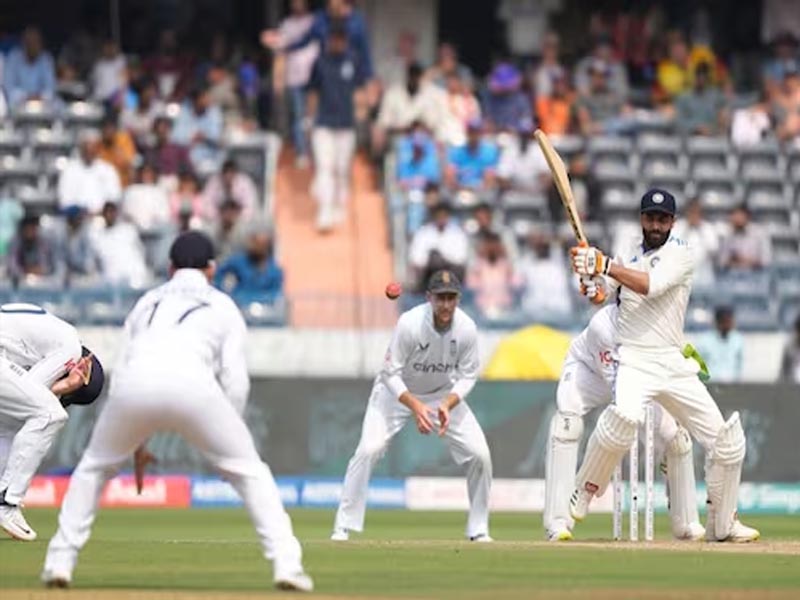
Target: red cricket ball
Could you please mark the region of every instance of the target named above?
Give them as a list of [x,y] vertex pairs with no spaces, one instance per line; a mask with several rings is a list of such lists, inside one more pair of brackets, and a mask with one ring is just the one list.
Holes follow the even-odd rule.
[[400,283],[392,282],[387,285],[385,289],[385,296],[391,300],[396,300],[402,293],[402,287]]

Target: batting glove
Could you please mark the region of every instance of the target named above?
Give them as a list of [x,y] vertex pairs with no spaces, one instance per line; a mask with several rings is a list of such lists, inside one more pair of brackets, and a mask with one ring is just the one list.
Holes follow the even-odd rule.
[[610,261],[599,249],[592,247],[577,246],[570,249],[571,258],[573,271],[579,275],[586,275],[590,276],[597,275],[607,275],[610,265]]
[[599,305],[604,303],[607,297],[606,283],[604,278],[597,276],[582,276],[580,279],[580,293],[585,296],[594,304]]

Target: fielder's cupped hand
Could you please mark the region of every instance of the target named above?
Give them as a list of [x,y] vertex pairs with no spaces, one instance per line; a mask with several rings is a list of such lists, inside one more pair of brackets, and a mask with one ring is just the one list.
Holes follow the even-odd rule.
[[586,275],[590,276],[607,274],[610,266],[610,261],[599,249],[592,247],[577,246],[570,249],[571,260],[573,271],[579,275]]
[[436,411],[428,407],[424,403],[420,402],[415,412],[415,419],[418,431],[423,434],[426,435],[430,433],[434,430],[434,426],[433,419],[436,415]]
[[449,426],[450,420],[450,410],[446,404],[443,403],[438,406],[438,412],[439,426],[438,435],[441,436],[445,435]]

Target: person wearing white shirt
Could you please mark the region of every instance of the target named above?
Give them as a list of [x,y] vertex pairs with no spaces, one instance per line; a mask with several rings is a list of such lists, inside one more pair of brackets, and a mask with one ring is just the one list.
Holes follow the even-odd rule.
[[113,40],[109,39],[103,42],[100,57],[94,65],[91,75],[93,89],[92,96],[97,102],[105,102],[124,89],[127,84],[127,65],[125,57]]
[[715,277],[714,270],[720,246],[719,229],[704,219],[701,204],[698,199],[692,199],[687,206],[684,218],[677,221],[674,228],[674,233],[677,237],[686,241],[694,253],[695,259],[694,283],[698,286],[709,287],[713,285]]
[[63,209],[69,206],[78,206],[83,208],[91,214],[98,214],[107,201],[117,201],[121,196],[121,184],[117,172],[111,164],[98,158],[100,135],[95,131],[86,131],[81,134],[79,141],[79,156],[69,161],[60,175],[58,183],[58,202],[59,208]]
[[[607,406],[611,401],[617,365],[615,335],[618,308],[611,303],[594,314],[588,325],[571,343],[563,365],[556,393],[557,409],[551,420],[548,438],[546,463],[544,524],[546,539],[550,541],[571,541],[574,522],[569,513],[569,498],[574,486],[579,446],[583,436],[585,415],[594,409]],[[704,538],[705,530],[700,523],[697,507],[692,444],[688,432],[657,404],[654,407],[654,426],[657,455],[665,455],[667,466],[669,505],[673,536],[680,540],[698,540]]]
[[243,417],[250,389],[245,352],[246,324],[234,301],[210,284],[214,274],[214,247],[209,238],[200,232],[182,233],[170,248],[171,280],[142,296],[128,316],[124,326],[124,338],[107,401],[95,425],[90,442],[72,477],[60,511],[58,529],[48,547],[41,579],[50,587],[68,587],[80,551],[89,539],[102,488],[138,448],[140,453],[150,435],[171,430],[182,436],[203,453],[215,470],[225,477],[243,499],[258,536],[264,557],[273,561],[275,586],[280,589],[311,592],[314,584],[302,568],[302,551],[270,470],[260,457]]
[[497,169],[497,174],[502,187],[522,192],[527,192],[536,196],[543,197],[549,187],[551,178],[550,171],[541,149],[532,136],[533,127],[529,121],[519,125],[519,138],[504,146],[501,153]]
[[585,519],[592,498],[605,492],[614,469],[631,446],[637,427],[643,423],[645,402],[658,402],[683,425],[706,452],[707,519],[706,538],[713,541],[746,542],[757,540],[760,532],[742,524],[737,517],[738,492],[746,446],[745,436],[738,411],[725,421],[718,406],[698,376],[701,369],[700,361],[691,358],[693,348],[685,344],[683,331],[694,267],[694,256],[688,244],[672,234],[676,206],[674,196],[665,190],[651,188],[641,199],[642,236],[632,242],[628,250],[612,261],[595,248],[577,246],[571,249],[573,271],[582,276],[604,275],[609,277],[610,290],[602,292],[594,285],[583,284],[583,290],[589,298],[615,297],[619,305],[617,341],[619,361],[614,390],[614,403],[604,410],[589,441],[570,501],[570,514],[577,522]]
[[570,289],[569,272],[560,246],[552,241],[550,236],[542,232],[534,232],[529,237],[527,250],[518,264],[518,272],[523,285],[522,307],[526,314],[535,319],[568,319],[572,314],[572,303],[570,299]]
[[91,239],[93,251],[99,265],[100,273],[104,280],[110,283],[139,287],[146,283],[148,276],[148,271],[145,261],[144,247],[135,226],[130,223],[119,220],[119,208],[115,203],[109,202],[103,206],[102,215],[104,222],[103,226],[93,232]]
[[169,199],[164,188],[158,184],[158,174],[154,166],[144,163],[137,171],[136,182],[126,188],[122,204],[122,213],[125,218],[134,224],[140,232],[152,232],[157,231],[167,226],[171,221]]
[[422,435],[435,432],[445,440],[456,463],[465,468],[470,506],[466,530],[467,539],[478,542],[490,542],[488,504],[492,478],[491,456],[483,431],[465,400],[477,381],[479,369],[477,329],[473,320],[458,308],[461,288],[456,275],[449,270],[435,272],[428,283],[427,302],[402,314],[395,329],[380,372],[375,380],[363,422],[361,439],[347,467],[340,504],[336,515],[332,541],[347,541],[350,532],[363,530],[369,478],[373,467],[384,453],[391,440],[411,418]]
[[[88,383],[96,359],[82,357],[82,348],[77,331],[72,325],[50,314],[40,307],[32,304],[17,303],[0,305],[0,527],[13,537],[22,541],[34,541],[38,535],[24,518],[19,507],[35,473],[69,416],[64,408],[69,402],[65,399]],[[102,368],[94,376],[102,375]]]
[[469,241],[467,235],[458,223],[451,220],[451,207],[445,202],[441,202],[431,210],[431,221],[419,228],[412,238],[409,251],[409,261],[417,276],[427,281],[427,271],[442,269],[446,266],[462,272],[467,261],[469,252]]

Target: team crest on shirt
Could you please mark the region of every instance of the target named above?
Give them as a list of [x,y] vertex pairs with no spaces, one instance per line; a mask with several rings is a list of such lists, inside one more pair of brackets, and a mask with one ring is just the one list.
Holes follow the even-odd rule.
[[655,267],[658,262],[660,261],[660,257],[656,256],[650,260],[650,266],[651,268]]
[[457,354],[457,343],[455,339],[450,340],[450,353],[451,357],[455,357]]

